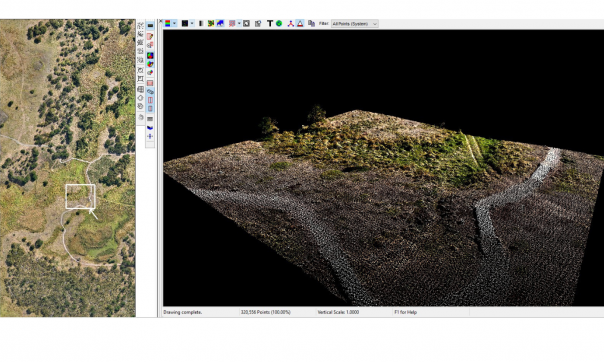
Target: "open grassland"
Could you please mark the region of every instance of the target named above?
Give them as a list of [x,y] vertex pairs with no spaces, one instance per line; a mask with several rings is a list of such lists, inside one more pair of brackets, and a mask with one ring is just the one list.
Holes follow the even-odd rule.
[[69,240],[69,249],[82,256],[88,256],[97,261],[105,261],[114,256],[119,246],[119,242],[115,236],[128,222],[134,219],[134,207],[120,203],[108,201],[114,198],[121,200],[123,194],[129,191],[127,188],[115,188],[105,194],[103,198],[98,201],[97,209],[94,211],[98,220],[91,215],[86,215],[83,222],[78,227],[75,236]]
[[[49,42],[42,42],[35,45],[24,36],[27,32],[27,28],[33,25],[36,21],[28,20],[1,20],[0,25],[0,109],[8,115],[10,122],[6,122],[0,132],[20,140],[24,143],[33,144],[38,116],[37,110],[48,89],[45,78],[52,70],[58,50]],[[13,102],[12,106],[8,106],[9,102]]]

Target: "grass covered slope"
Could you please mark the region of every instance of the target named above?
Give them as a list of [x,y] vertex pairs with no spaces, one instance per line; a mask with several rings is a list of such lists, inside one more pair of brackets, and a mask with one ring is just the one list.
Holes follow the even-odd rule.
[[352,111],[304,127],[297,133],[290,132],[276,133],[263,144],[271,152],[283,154],[308,160],[319,167],[329,167],[349,171],[373,169],[387,171],[402,171],[405,175],[427,179],[444,186],[465,186],[488,180],[496,175],[524,175],[530,171],[531,161],[535,160],[530,153],[532,147],[515,143],[467,136],[462,133],[399,118],[361,111]]
[[[481,248],[475,208],[478,201],[526,181],[548,154],[548,147],[473,137],[462,133],[390,116],[360,111],[353,111],[326,119],[320,118],[297,132],[278,132],[275,125],[265,120],[266,138],[260,142],[248,141],[165,162],[164,171],[284,258],[318,280],[335,295],[353,304],[359,299],[346,285],[358,286],[375,305],[440,305],[477,279],[484,268],[485,254]],[[568,305],[572,302],[604,162],[596,157],[570,151],[561,151],[561,160],[536,190],[521,201],[490,210],[497,240],[504,247],[505,269],[501,274],[508,285],[497,299],[500,305]],[[482,296],[477,295],[470,304],[480,302]],[[341,250],[335,261],[332,250]]]

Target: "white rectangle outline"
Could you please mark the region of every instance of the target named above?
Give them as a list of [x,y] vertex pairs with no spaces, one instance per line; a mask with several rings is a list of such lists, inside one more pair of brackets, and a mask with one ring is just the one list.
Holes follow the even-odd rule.
[[[96,185],[94,184],[65,184],[65,208],[68,210],[82,210],[80,209],[87,210],[95,210],[96,208]],[[94,194],[93,203],[93,207],[88,208],[84,208],[80,207],[72,208],[67,207],[67,186],[92,186]]]

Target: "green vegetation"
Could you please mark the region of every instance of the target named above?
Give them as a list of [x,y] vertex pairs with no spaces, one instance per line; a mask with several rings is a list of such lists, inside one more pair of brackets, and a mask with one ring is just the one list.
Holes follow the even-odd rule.
[[48,24],[54,28],[55,29],[57,29],[63,26],[63,20],[59,19],[52,19],[48,21]]
[[[426,126],[427,131],[418,135],[409,134],[397,124],[385,122],[377,123],[370,121],[346,122],[335,127],[321,120],[309,126],[304,126],[297,132],[277,132],[263,142],[263,146],[271,152],[308,160],[320,167],[346,171],[366,171],[371,169],[385,171],[401,171],[413,177],[434,181],[440,184],[457,187],[475,185],[502,174],[524,174],[530,170],[529,148],[519,144],[476,137],[476,141],[482,155],[475,162],[470,153],[464,133]],[[378,126],[390,133],[391,137],[382,137],[372,136],[370,132]],[[308,119],[321,119],[325,113],[319,108],[311,112]],[[335,175],[322,177],[329,178]]]
[[291,163],[287,162],[276,162],[270,165],[271,170],[272,169],[278,171],[282,171],[288,169],[291,165]]
[[[128,138],[128,143],[122,140],[121,136],[116,136],[113,141],[111,138],[112,133],[110,129],[110,138],[106,140],[104,146],[108,151],[110,153],[119,155],[123,153],[133,152],[135,148],[134,141],[134,134],[130,134]],[[115,132],[112,134],[115,135]]]
[[579,172],[575,167],[569,167],[560,172],[556,173],[552,176],[554,183],[554,190],[560,192],[573,193],[586,197],[596,198],[598,188],[597,186],[598,182],[589,174]]
[[341,178],[345,175],[344,174],[342,171],[338,170],[328,170],[321,173],[320,177],[325,180],[332,180],[336,179]]
[[108,171],[106,176],[101,177],[99,180],[102,183],[108,186],[116,185],[118,187],[122,185],[122,183],[127,181],[126,174],[126,169],[130,162],[130,155],[124,155],[117,161],[115,165],[111,166]]
[[[116,315],[125,316],[134,313],[134,252],[134,241],[122,245],[121,239],[134,228],[134,167],[127,154],[114,164],[108,157],[109,167],[95,170],[99,205],[95,211],[99,221],[87,213],[73,212],[63,223],[70,232],[78,235],[83,258],[100,262],[110,262],[121,265],[88,276],[82,267],[68,269],[72,264],[71,259],[55,244],[64,229],[56,223],[65,190],[65,183],[87,184],[85,171],[88,163],[76,161],[61,163],[56,160],[66,160],[72,156],[85,160],[97,159],[107,129],[111,129],[109,152],[118,154],[134,151],[134,80],[129,77],[135,64],[132,19],[119,22],[112,20],[53,20],[33,23],[29,20],[7,22],[3,32],[18,41],[10,45],[5,37],[0,37],[0,46],[9,62],[3,63],[3,98],[12,111],[18,110],[23,117],[15,115],[16,122],[6,121],[4,112],[0,112],[0,122],[7,134],[24,143],[34,143],[40,147],[22,146],[5,148],[0,164],[5,189],[0,193],[1,227],[5,235],[20,233],[18,240],[31,240],[13,249],[8,259],[1,260],[2,268],[0,313],[6,315],[7,305],[16,316],[23,311],[37,315]],[[52,235],[37,239],[52,220],[54,229]],[[71,245],[74,238],[69,236],[65,241]],[[87,302],[86,298],[96,298],[98,302]],[[10,244],[9,239],[4,249],[5,254]],[[94,100],[100,95],[101,105]],[[108,91],[112,97],[107,101]]]
[[104,156],[96,162],[90,166],[88,173],[91,183],[99,183],[100,178],[108,174],[109,168],[115,165],[115,162],[111,160],[109,156]]
[[1,169],[4,169],[11,166],[13,163],[12,159],[11,158],[7,158],[1,167],[3,168]]
[[91,112],[87,112],[80,117],[80,122],[78,122],[77,126],[83,130],[85,131],[89,129],[92,129],[93,122],[95,115]]
[[25,309],[27,313],[43,316],[102,316],[134,316],[135,310],[135,300],[134,275],[131,269],[127,272],[116,267],[111,269],[103,268],[96,271],[89,267],[83,268],[78,266],[67,270],[59,269],[56,259],[45,257],[36,259],[33,253],[26,251],[14,242],[5,260],[8,267],[8,277],[4,280],[7,290],[16,304]]
[[125,35],[129,32],[131,28],[130,26],[131,22],[129,20],[128,24],[126,23],[123,20],[119,22],[118,27],[119,25],[120,34]]
[[125,225],[132,222],[134,217],[134,209],[130,206],[120,203],[123,199],[123,195],[128,192],[126,188],[115,188],[107,192],[103,196],[103,202],[100,202],[95,212],[98,218],[98,220],[91,215],[86,214],[84,221],[79,225],[73,238],[69,239],[68,246],[72,253],[82,255],[86,255],[92,258],[96,261],[107,261],[115,255],[119,245],[120,235],[124,235]]
[[27,38],[30,40],[35,37],[38,37],[35,39],[40,39],[39,37],[40,35],[44,35],[47,31],[47,27],[41,21],[36,25],[27,29]]
[[483,160],[485,164],[480,166],[488,166],[495,170],[498,174],[521,174],[529,170],[530,164],[526,158],[527,148],[515,143],[496,140],[479,137],[475,137],[483,156]]
[[90,65],[95,64],[99,61],[100,57],[96,54],[88,54],[85,58],[86,63]]
[[322,109],[320,105],[316,104],[312,108],[310,112],[307,117],[309,124],[315,124],[315,123],[324,121],[326,117],[326,111]]
[[16,175],[11,171],[9,171],[8,175],[8,179],[9,181],[18,185],[22,186],[29,182],[30,181],[30,177],[29,175],[23,176]]
[[278,122],[276,120],[272,119],[269,117],[263,117],[262,121],[260,122],[259,127],[261,130],[262,134],[267,135],[273,134],[273,133],[278,131],[279,130],[277,126],[276,126]]

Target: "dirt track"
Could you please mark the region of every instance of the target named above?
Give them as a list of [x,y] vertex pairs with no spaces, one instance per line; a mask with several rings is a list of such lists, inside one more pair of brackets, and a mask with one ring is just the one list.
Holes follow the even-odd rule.
[[298,201],[278,196],[268,195],[257,195],[240,192],[214,191],[195,189],[188,189],[208,203],[225,202],[231,202],[243,207],[277,209],[286,212],[299,221],[312,235],[325,259],[329,262],[345,292],[347,297],[353,305],[366,306],[377,304],[360,283],[346,256],[337,243],[337,235],[321,222],[314,212]]
[[529,179],[521,184],[513,186],[497,194],[492,195],[478,201],[475,208],[480,232],[480,242],[484,257],[479,274],[475,280],[460,292],[450,295],[442,301],[439,305],[479,305],[483,306],[490,305],[500,305],[504,303],[509,283],[509,254],[496,235],[490,216],[489,209],[512,203],[518,202],[530,195],[540,186],[547,175],[558,163],[560,156],[560,151],[553,147],[548,153],[545,159]]

